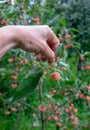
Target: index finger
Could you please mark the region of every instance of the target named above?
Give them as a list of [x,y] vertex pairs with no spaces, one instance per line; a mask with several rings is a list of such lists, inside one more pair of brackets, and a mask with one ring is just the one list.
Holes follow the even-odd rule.
[[55,34],[51,29],[49,32],[48,40],[47,38],[47,43],[54,52],[55,52],[58,45],[59,45],[59,41]]

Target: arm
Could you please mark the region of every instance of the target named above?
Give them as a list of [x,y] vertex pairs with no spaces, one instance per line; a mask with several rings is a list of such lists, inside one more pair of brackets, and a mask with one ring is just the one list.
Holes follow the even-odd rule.
[[5,27],[1,27],[3,28],[0,28],[0,58],[3,57],[4,54],[8,51],[15,46],[15,42],[14,44],[13,41],[12,36],[13,38],[11,31],[9,31],[9,29]]
[[6,26],[1,28],[0,31],[0,58],[9,50],[12,48],[20,48],[26,51],[31,52],[35,52],[35,53],[45,57],[47,58],[49,62],[54,62],[55,60],[55,52],[56,48],[59,44],[59,42],[57,38],[50,28],[49,27],[45,25],[37,26],[22,26],[18,25],[20,26]]

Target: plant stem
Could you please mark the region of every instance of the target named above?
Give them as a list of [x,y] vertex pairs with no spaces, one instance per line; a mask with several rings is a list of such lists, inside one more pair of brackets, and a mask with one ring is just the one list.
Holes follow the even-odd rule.
[[23,100],[22,99],[21,104],[21,105],[16,118],[14,125],[13,130],[17,130],[18,123],[20,118],[20,115],[23,109],[23,105],[24,106],[22,103],[25,101]]
[[[43,96],[42,89],[43,80],[42,77],[39,83],[39,96],[41,104],[42,104],[43,100]],[[44,112],[41,111],[41,119],[42,129],[40,130],[45,130],[45,116]]]
[[56,126],[56,130],[59,130],[59,126]]

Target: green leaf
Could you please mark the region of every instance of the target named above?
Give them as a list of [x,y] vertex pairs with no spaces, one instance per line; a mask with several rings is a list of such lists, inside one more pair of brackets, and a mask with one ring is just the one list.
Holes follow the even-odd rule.
[[81,47],[80,43],[76,42],[74,42],[74,44],[77,49],[81,49]]
[[87,56],[86,57],[90,56],[90,52],[84,52],[83,56]]
[[65,19],[61,19],[60,22],[63,26],[66,26],[66,22],[67,23]]
[[75,28],[70,28],[68,29],[75,32],[79,32],[79,30]]
[[69,68],[69,65],[64,62],[60,61],[59,64],[68,68]]
[[73,80],[65,80],[65,83],[69,85],[72,85],[76,82]]
[[56,56],[62,56],[63,54],[64,47],[63,44],[61,44],[57,47],[56,52]]
[[61,99],[62,96],[58,95],[60,94],[56,94],[52,96],[54,97],[52,98],[59,100],[57,99]]
[[6,68],[0,68],[0,72],[5,72],[6,70]]
[[13,98],[13,102],[15,100],[18,100],[25,97],[34,91],[34,90],[37,86],[40,79],[43,73],[41,68],[36,68],[32,69],[26,76],[25,79],[21,82],[19,86],[15,92],[15,94]]

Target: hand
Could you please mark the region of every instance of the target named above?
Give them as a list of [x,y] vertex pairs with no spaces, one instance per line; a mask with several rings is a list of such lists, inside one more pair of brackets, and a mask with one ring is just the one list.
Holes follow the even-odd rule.
[[11,47],[14,48],[20,48],[26,51],[30,52],[34,52],[38,55],[41,55],[41,58],[44,57],[49,60],[47,61],[50,62],[54,62],[55,60],[55,51],[58,45],[59,45],[59,41],[56,36],[53,32],[47,25],[33,26],[22,26],[19,25],[15,26],[9,26],[3,27],[8,29],[9,33],[11,33],[11,40],[14,46]]

